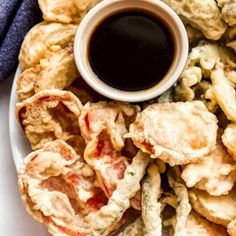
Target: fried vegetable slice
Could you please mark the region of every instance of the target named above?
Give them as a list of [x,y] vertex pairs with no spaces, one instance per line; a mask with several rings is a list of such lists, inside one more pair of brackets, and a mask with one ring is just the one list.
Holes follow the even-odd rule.
[[141,217],[138,217],[134,222],[130,224],[124,229],[123,236],[143,236],[143,221]]
[[20,169],[18,176],[18,181],[22,199],[27,211],[38,221],[45,224],[52,235],[91,235],[90,227],[88,223],[85,219],[86,215],[91,212],[96,212],[99,208],[107,203],[107,199],[102,190],[96,186],[96,180],[94,171],[86,164],[82,161],[81,157],[77,155],[71,147],[63,141],[58,140],[47,143],[43,148],[28,155]]
[[17,93],[21,101],[22,101],[32,96],[36,93],[43,90],[48,89],[63,89],[70,85],[79,75],[76,66],[74,62],[73,50],[72,46],[71,46],[54,53],[53,52],[49,58],[41,59],[38,65],[27,69],[23,71],[23,72],[17,81]]
[[213,86],[213,90],[218,103],[221,108],[222,109],[229,120],[236,122],[236,95],[235,90],[233,85],[226,77],[225,72],[224,74],[223,64],[219,62],[218,62],[215,67],[215,68],[211,74],[211,78]]
[[229,193],[228,195],[214,196],[209,195],[207,192],[200,190],[195,189],[191,189],[189,193],[190,202],[194,210],[200,214],[201,215],[208,219],[208,220],[220,225],[227,226],[230,222],[236,218],[236,199],[235,197],[236,191],[234,187]]
[[[191,211],[188,217],[185,229],[184,228],[184,233],[181,235],[188,236],[228,236],[227,232],[225,227],[215,224],[209,221],[197,214],[193,211]],[[173,225],[174,225],[175,221],[175,219],[172,219],[171,222],[167,222],[169,223]]]
[[231,154],[235,161],[236,161],[236,124],[234,123],[232,123],[228,125],[224,132],[222,136],[222,140],[227,149],[227,151]]
[[62,49],[64,49],[73,44],[74,36],[76,32],[77,26],[70,24],[65,24],[50,22],[41,22],[32,28],[27,34],[22,44],[19,56],[20,67],[22,71],[28,68],[33,67],[39,64],[41,59],[49,58],[53,54],[58,52]]
[[16,114],[19,121],[24,131],[26,136],[30,143],[33,150],[37,149],[42,148],[44,144],[50,141],[57,139],[68,140],[73,135],[79,136],[80,132],[78,119],[82,108],[82,104],[80,102],[77,97],[70,92],[53,89],[49,90],[44,90],[39,92],[32,97],[16,105]]
[[157,200],[160,198],[161,192],[161,182],[160,173],[157,166],[154,164],[150,164],[148,168],[147,169],[147,173],[142,183],[142,218],[144,226],[143,231],[145,236],[161,236],[162,234],[162,221],[160,216],[161,212],[161,205],[159,201]]
[[140,182],[145,173],[145,170],[149,162],[149,156],[139,151],[137,155],[133,159],[132,163],[127,167],[125,171],[124,178],[119,181],[116,190],[112,194],[112,195],[109,199],[108,204],[100,209],[97,213],[92,213],[88,216],[89,222],[92,228],[92,235],[97,236],[108,235],[110,232],[113,225],[120,221],[122,217],[125,212],[130,206],[130,200],[140,188]]
[[149,106],[137,115],[136,119],[130,126],[129,133],[124,136],[130,138],[131,138],[136,146],[141,149],[141,150],[150,154],[152,158],[158,158],[172,165],[170,166],[187,164],[199,160],[215,148],[217,128],[217,119],[213,114],[209,112],[202,102],[198,101],[191,102],[186,102],[155,104]]
[[114,102],[101,102],[97,103],[87,103],[84,107],[81,115],[79,119],[79,122],[82,135],[86,141],[87,145],[84,154],[85,159],[95,170],[97,174],[100,186],[101,186],[109,198],[115,189],[119,180],[123,178],[125,170],[128,164],[127,158],[123,156],[121,151],[125,143],[123,136],[127,131],[126,124],[134,115],[135,117],[137,107],[126,104]]
[[227,152],[225,148],[221,142],[218,142],[216,148],[210,153],[203,158],[203,159],[196,163],[189,164],[184,168],[181,176],[184,180],[189,188],[193,187],[207,191],[211,195],[219,196],[220,195],[227,194],[233,187],[234,183],[236,179],[236,164],[231,157]]
[[42,11],[44,20],[49,21],[59,22],[66,23],[79,23],[85,15],[99,0],[69,0],[71,1],[63,0],[38,0],[39,4],[41,11]]
[[219,3],[222,8],[221,10],[222,16],[226,23],[231,26],[236,25],[236,1],[234,0],[229,0],[227,1],[219,1]]
[[189,200],[187,188],[184,185],[181,179],[180,174],[178,167],[174,167],[168,171],[167,178],[168,176],[168,181],[170,186],[174,191],[177,197],[176,216],[176,223],[174,226],[174,232],[175,230],[174,236],[180,236],[184,234],[185,229],[187,222],[187,220],[191,210],[191,205],[189,204]]
[[190,1],[186,0],[164,0],[164,2],[168,4],[183,20],[185,22],[200,30],[206,38],[214,40],[218,40],[224,33],[227,27],[222,17],[219,9],[215,0],[194,0]]
[[227,226],[227,231],[230,236],[235,236],[236,234],[236,219],[234,219],[234,220],[230,222]]
[[73,50],[73,45],[74,37],[77,27],[77,26],[70,24],[50,23],[42,22],[31,29],[27,34],[22,44],[19,56],[19,60],[22,73],[17,82],[17,92],[21,101],[28,98],[37,92],[46,89],[56,88],[57,89],[63,89],[71,84],[79,75],[77,68],[74,61]]

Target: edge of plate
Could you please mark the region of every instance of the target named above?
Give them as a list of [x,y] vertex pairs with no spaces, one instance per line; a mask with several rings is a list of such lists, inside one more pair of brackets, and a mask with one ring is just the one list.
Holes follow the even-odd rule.
[[9,130],[10,142],[11,150],[13,157],[14,163],[17,171],[19,170],[24,158],[30,151],[29,144],[25,138],[21,138],[25,136],[21,127],[17,120],[15,110],[16,104],[18,101],[17,92],[16,94],[17,84],[17,80],[19,77],[21,73],[20,67],[18,66],[14,76],[13,82],[11,90],[9,108]]

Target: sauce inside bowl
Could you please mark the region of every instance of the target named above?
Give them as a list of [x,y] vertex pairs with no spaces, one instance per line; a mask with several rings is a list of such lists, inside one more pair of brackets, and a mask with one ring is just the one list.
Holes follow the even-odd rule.
[[171,33],[166,25],[159,19],[146,12],[136,11],[119,12],[107,18],[97,26],[91,37],[89,42],[88,55],[90,64],[92,69],[99,79],[111,86],[118,89],[128,91],[136,91],[150,88],[162,80],[165,75],[168,71],[172,63],[174,56],[174,42]]

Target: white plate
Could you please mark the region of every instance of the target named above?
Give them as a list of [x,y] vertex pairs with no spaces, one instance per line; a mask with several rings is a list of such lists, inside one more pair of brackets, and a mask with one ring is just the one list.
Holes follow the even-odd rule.
[[16,103],[18,102],[18,97],[16,92],[17,84],[17,80],[19,77],[21,73],[19,66],[18,67],[15,74],[11,92],[10,102],[9,109],[9,131],[11,147],[14,161],[17,171],[18,171],[22,163],[24,158],[32,151],[30,145],[25,137],[24,133],[18,121],[17,120],[15,112]]

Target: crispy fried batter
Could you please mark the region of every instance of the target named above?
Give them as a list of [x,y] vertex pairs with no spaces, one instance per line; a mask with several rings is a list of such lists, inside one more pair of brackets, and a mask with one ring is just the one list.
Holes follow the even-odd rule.
[[223,68],[224,72],[227,77],[232,83],[236,84],[236,59],[232,52],[228,49],[217,44],[203,41],[201,41],[197,46],[193,48],[189,54],[186,66],[184,70],[179,79],[178,84],[175,89],[175,101],[183,101],[202,100],[205,104],[210,112],[215,112],[218,107],[218,103],[215,95],[213,90],[212,81],[210,80],[212,72],[216,65],[219,61],[223,64]]
[[130,137],[137,147],[141,148],[141,150],[150,154],[152,158],[158,158],[168,163],[173,166],[174,165],[186,164],[197,161],[214,149],[216,143],[217,121],[216,117],[208,111],[202,102],[195,101],[193,102],[186,102],[155,104],[149,106],[137,115],[135,122],[131,124],[129,133],[124,137]]
[[74,62],[73,51],[72,46],[62,49],[58,52],[51,54],[49,58],[41,59],[38,65],[34,66],[23,71],[17,82],[17,92],[20,100],[22,101],[32,96],[39,91],[46,89],[63,89],[68,86],[79,76],[76,66]]
[[58,52],[62,49],[64,49],[73,44],[74,36],[76,32],[77,26],[70,24],[65,24],[50,22],[41,22],[32,28],[26,35],[22,44],[19,56],[19,61],[21,70],[24,70],[28,68],[33,67],[39,64],[41,59],[48,58],[53,54]]
[[82,104],[80,102],[77,97],[70,92],[52,89],[50,90],[44,90],[36,94],[32,97],[16,105],[16,111],[17,117],[30,143],[33,150],[37,149],[42,148],[44,144],[50,141],[57,139],[68,140],[73,135],[80,135],[80,132],[78,119],[82,108]]
[[232,156],[236,162],[236,124],[234,123],[232,123],[228,125],[224,132],[222,136],[222,140],[228,151]]
[[208,193],[202,190],[192,189],[190,190],[189,194],[190,202],[194,210],[209,220],[217,224],[222,224],[220,225],[226,226],[234,219],[236,218],[236,192],[235,188],[230,191],[228,195],[214,196],[209,195]]
[[149,162],[149,156],[139,151],[137,155],[134,157],[132,162],[127,168],[124,175],[124,178],[119,181],[116,189],[113,193],[109,200],[107,205],[103,207],[96,213],[92,213],[88,216],[90,224],[92,228],[93,236],[99,236],[108,235],[112,226],[116,223],[120,221],[122,217],[125,212],[130,206],[130,199],[133,197],[140,187],[140,182],[145,173],[145,170]]
[[175,230],[174,236],[180,236],[184,233],[187,222],[188,217],[191,210],[191,206],[189,203],[188,192],[181,179],[179,170],[176,166],[168,171],[167,178],[168,176],[168,181],[170,186],[174,191],[177,197],[176,216],[176,222],[174,226],[174,232]]
[[118,181],[123,178],[124,172],[128,163],[126,158],[122,155],[121,151],[124,146],[124,141],[123,135],[127,132],[126,123],[130,118],[136,114],[138,107],[116,102],[100,102],[98,103],[87,103],[84,107],[79,120],[81,132],[87,144],[84,154],[85,159],[95,170],[97,174],[100,185],[109,197],[115,189]]
[[225,148],[221,142],[218,142],[216,148],[210,153],[203,158],[203,159],[196,163],[188,164],[184,169],[181,176],[185,180],[187,187],[192,188],[190,187],[195,187],[202,190],[206,190],[210,195],[214,195],[216,196],[226,194],[233,188],[234,183],[236,179],[236,162],[234,162],[231,156],[227,152]]
[[236,219],[234,219],[234,220],[230,222],[227,226],[227,231],[230,236],[235,236],[236,234]]
[[85,15],[99,0],[68,0],[70,1],[64,0],[38,0],[40,8],[43,13],[43,16],[44,20],[49,21],[59,22],[66,23],[79,23]]
[[56,88],[57,89],[63,89],[71,84],[79,75],[74,61],[73,50],[73,42],[75,33],[77,28],[75,25],[55,23],[50,23],[42,22],[31,29],[28,33],[23,42],[19,56],[19,60],[22,73],[17,82],[17,92],[20,99],[21,100],[28,98],[37,92],[46,89]]
[[234,86],[230,80],[228,80],[224,72],[223,65],[221,62],[218,62],[215,67],[215,68],[211,74],[211,78],[213,86],[213,91],[219,105],[229,120],[236,122],[236,95],[235,91]]
[[214,40],[218,40],[224,33],[227,27],[227,26],[221,16],[220,11],[216,4],[215,0],[190,0],[192,1],[184,0],[164,0],[164,2],[168,4],[183,20],[185,22],[200,30],[204,34],[206,38]]
[[98,210],[102,206],[106,204],[107,200],[100,188],[96,187],[95,183],[96,179],[93,170],[86,164],[82,160],[69,145],[62,141],[58,140],[46,144],[42,149],[31,153],[26,158],[19,172],[18,181],[22,199],[29,213],[38,221],[45,224],[52,235],[91,235],[89,225],[84,218],[87,214]]
[[142,186],[142,218],[144,227],[143,228],[144,236],[161,236],[162,234],[162,220],[160,216],[161,214],[161,205],[159,201],[158,201],[160,197],[161,193],[161,182],[160,173],[157,166],[153,163],[147,168],[147,172],[146,176],[143,181]]
[[226,1],[218,1],[218,3],[222,8],[221,10],[222,16],[226,23],[231,26],[236,25],[236,1],[234,0],[228,0]]

